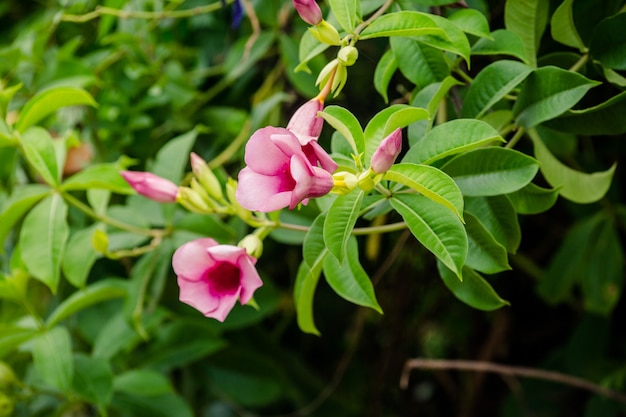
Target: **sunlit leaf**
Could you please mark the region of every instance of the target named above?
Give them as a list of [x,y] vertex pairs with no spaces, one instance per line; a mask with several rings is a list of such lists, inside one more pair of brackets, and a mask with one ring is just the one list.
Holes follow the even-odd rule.
[[480,310],[491,311],[510,304],[509,302],[501,298],[487,281],[475,271],[468,267],[463,267],[463,281],[460,281],[456,275],[441,263],[437,263],[440,275],[445,284],[448,288],[458,299],[472,307]]
[[120,175],[121,166],[116,163],[105,163],[90,166],[83,170],[73,175],[63,182],[61,186],[62,190],[77,190],[100,189],[110,190],[115,193],[122,194],[133,194],[134,190],[130,186]]
[[[30,184],[22,187],[16,188],[10,198],[5,201],[0,212],[0,242],[4,243],[14,224],[29,210],[46,196],[52,192],[51,188],[38,184]],[[0,245],[0,252],[4,252],[4,244]]]
[[376,90],[382,97],[387,104],[388,102],[388,93],[387,93],[390,81],[398,68],[398,63],[392,50],[387,50],[380,59],[377,64],[374,76],[374,85]]
[[517,34],[509,30],[503,29],[492,31],[491,35],[492,39],[486,38],[481,38],[471,47],[471,55],[505,55],[515,57],[528,65],[530,61],[527,57],[523,42]]
[[47,183],[54,186],[59,184],[60,172],[52,139],[48,131],[39,127],[33,127],[22,134],[20,141],[24,154],[28,162],[43,179]]
[[361,190],[357,189],[346,195],[337,198],[328,211],[324,224],[323,234],[324,242],[328,250],[340,263],[343,262],[347,249],[347,241],[351,234],[359,214],[364,195]]
[[515,192],[506,195],[514,206],[516,211],[521,214],[537,214],[546,211],[554,205],[558,197],[558,189],[548,189],[540,187],[530,182],[528,185]]
[[518,35],[522,41],[529,63],[532,67],[536,67],[536,57],[540,41],[548,21],[549,9],[549,3],[543,0],[528,0],[524,1],[514,0],[507,0],[505,4],[505,27]]
[[427,35],[436,35],[445,38],[447,37],[446,32],[439,27],[436,22],[427,15],[419,12],[409,11],[402,11],[385,14],[375,20],[361,32],[359,38],[363,40],[378,37],[388,37],[392,36],[411,37]]
[[347,140],[351,146],[353,154],[358,154],[364,151],[364,138],[362,128],[357,118],[348,110],[339,106],[328,106],[319,114],[324,120],[334,128]]
[[343,29],[349,33],[353,31],[360,19],[361,12],[359,0],[329,0],[328,3],[335,17]]
[[390,44],[399,68],[402,73],[406,78],[417,86],[422,88],[428,85],[442,80],[446,77],[450,75],[450,70],[441,51],[429,45],[418,42],[417,39],[401,37],[390,38]]
[[466,33],[480,37],[487,38],[491,38],[491,34],[489,28],[489,24],[485,15],[477,10],[468,8],[466,9],[460,9],[449,16],[448,19]]
[[568,46],[582,50],[586,47],[585,46],[576,29],[572,9],[573,0],[564,0],[556,10],[552,16],[550,24],[551,30],[551,34],[554,40]]

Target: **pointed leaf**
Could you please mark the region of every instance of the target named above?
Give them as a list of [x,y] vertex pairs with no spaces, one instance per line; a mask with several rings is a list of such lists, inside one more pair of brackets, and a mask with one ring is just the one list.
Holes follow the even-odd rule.
[[30,273],[36,278],[48,286],[54,294],[59,281],[61,261],[69,233],[69,228],[66,220],[68,208],[64,200],[57,194],[53,194],[42,201],[30,211],[24,220],[19,240],[23,259]]
[[450,70],[441,51],[431,46],[419,42],[412,38],[398,37],[394,37],[390,39],[390,45],[399,68],[402,73],[406,78],[417,86],[422,88],[428,85],[442,80],[446,77],[450,75]]
[[468,267],[463,267],[463,281],[460,281],[450,270],[440,263],[438,263],[438,267],[440,275],[445,284],[448,288],[458,299],[474,308],[485,311],[491,311],[510,304],[509,302],[501,298],[487,281],[475,271]]
[[328,250],[340,263],[344,260],[347,249],[347,241],[351,234],[359,214],[364,195],[363,190],[357,189],[346,195],[337,198],[328,211],[324,224],[323,232],[324,242]]
[[456,54],[462,57],[469,66],[470,48],[470,44],[465,34],[456,25],[446,18],[434,14],[428,16],[435,21],[440,28],[444,30],[447,36],[445,38],[435,35],[424,35],[419,38],[419,42],[423,43],[438,49]]
[[352,33],[360,19],[361,10],[360,8],[360,0],[329,0],[328,3],[336,18],[339,23],[344,30],[349,33]]
[[376,299],[374,288],[368,275],[359,262],[358,244],[355,237],[351,236],[348,241],[347,252],[346,258],[340,263],[335,257],[331,256],[324,257],[323,272],[327,282],[336,293],[348,301],[358,305],[371,308],[382,314],[382,310]]
[[380,59],[377,64],[374,76],[374,86],[376,90],[382,97],[387,104],[388,102],[388,90],[389,84],[393,76],[396,72],[398,68],[398,64],[395,55],[392,50],[387,50]]
[[16,188],[10,198],[5,201],[0,212],[0,252],[4,252],[4,243],[12,228],[16,223],[32,207],[46,196],[51,193],[51,189],[47,186],[36,184],[31,184]]
[[362,40],[379,37],[390,37],[394,36],[407,37],[411,37],[427,35],[436,35],[445,38],[447,37],[445,31],[440,28],[435,21],[425,14],[413,11],[400,11],[386,14],[378,18],[362,31],[359,37]]
[[476,118],[482,115],[524,80],[530,73],[532,69],[526,65],[517,61],[501,60],[493,63],[484,68],[475,78],[468,91],[464,101],[461,115],[465,118]]
[[465,32],[480,37],[487,38],[491,38],[491,35],[488,21],[484,14],[474,9],[460,9],[448,17],[448,20],[455,24],[458,27]]
[[626,23],[626,11],[613,16],[609,17],[600,22],[594,30],[590,45],[590,54],[599,61],[606,67],[616,70],[626,70],[626,31],[623,30]]
[[566,166],[557,159],[552,154],[535,131],[531,130],[529,134],[533,142],[535,156],[541,165],[541,171],[548,183],[553,187],[558,188],[559,194],[571,201],[581,204],[591,203],[599,200],[605,195],[609,188],[617,165],[613,164],[608,170],[589,174],[574,170]]
[[113,393],[113,373],[110,365],[108,361],[102,358],[94,358],[83,354],[77,354],[74,358],[73,390],[82,398],[92,404],[102,407],[106,406],[109,402]]
[[324,120],[334,128],[347,140],[351,147],[354,154],[357,155],[364,151],[364,138],[362,128],[357,118],[348,110],[339,106],[328,106],[319,114]]
[[330,45],[321,42],[314,37],[311,31],[307,31],[301,37],[299,45],[299,59],[300,63],[294,68],[294,72],[298,72],[303,71],[309,73],[312,71],[308,67],[308,62],[328,49]]
[[526,55],[529,60],[529,65],[536,68],[536,57],[540,41],[548,21],[549,7],[549,3],[543,0],[527,0],[523,1],[515,0],[507,0],[505,6],[505,27],[518,35],[523,43]]
[[417,144],[411,147],[405,156],[403,161],[421,164],[429,165],[436,161],[446,157],[481,147],[494,142],[504,142],[504,140],[495,129],[488,124],[479,120],[469,119],[456,119],[436,126]]
[[554,205],[558,197],[558,189],[546,189],[538,186],[530,182],[528,185],[517,191],[507,195],[515,209],[520,214],[537,214],[546,211]]
[[187,132],[174,138],[167,142],[159,151],[156,156],[155,162],[151,170],[154,174],[167,179],[177,184],[182,180],[185,169],[188,165],[190,152],[196,140],[198,133],[197,127]]
[[446,207],[462,219],[463,205],[463,198],[460,190],[456,183],[446,174],[438,169],[430,166],[406,163],[394,164],[382,177],[386,180],[397,182],[406,186],[418,192],[433,201]]
[[68,392],[71,387],[74,367],[72,355],[72,346],[69,333],[65,327],[59,326],[46,331],[34,339],[32,351],[34,366],[43,381],[62,392]]
[[97,106],[96,102],[90,94],[81,89],[73,87],[57,87],[44,90],[33,97],[24,105],[14,128],[23,134],[29,127],[34,125],[49,115],[55,112],[62,107],[82,105]]
[[518,190],[525,186],[533,179],[539,168],[537,161],[530,157],[515,150],[496,147],[488,147],[473,150],[456,156],[444,165],[441,169],[453,178],[462,192],[466,196],[485,196],[507,194]]
[[572,9],[573,0],[564,0],[554,13],[551,19],[551,34],[553,39],[560,43],[580,50],[584,50],[585,46],[576,29],[573,16]]
[[498,243],[494,237],[477,218],[470,213],[466,212],[464,216],[466,220],[466,227],[468,239],[468,252],[465,264],[471,268],[486,273],[491,274],[511,269],[508,263],[507,253],[505,247]]
[[92,241],[94,232],[97,228],[97,225],[78,230],[71,235],[65,249],[62,261],[62,270],[67,280],[76,287],[83,288],[86,282],[89,273],[93,265],[100,255],[94,248]]
[[520,227],[515,209],[509,199],[505,196],[493,196],[489,197],[469,197],[465,199],[465,210],[475,216],[489,233],[493,236],[498,243],[502,245],[511,253],[515,253],[520,245],[521,239],[521,232]]
[[471,55],[506,55],[515,57],[519,59],[524,63],[529,64],[529,59],[527,58],[523,42],[517,34],[509,30],[501,29],[491,32],[492,39],[484,38],[480,39],[471,47]]
[[531,128],[542,122],[552,119],[562,114],[576,104],[585,94],[589,89],[600,84],[579,74],[555,67],[548,66],[540,68],[530,73],[523,84],[519,95],[513,109],[517,124],[526,128]]
[[461,270],[467,256],[468,244],[467,236],[464,228],[458,217],[447,210],[442,209],[441,206],[422,196],[410,194],[397,194],[390,201],[391,205],[403,218],[412,233],[420,243],[456,274],[455,280],[461,278]]
[[121,166],[117,163],[105,163],[91,166],[73,175],[63,182],[61,188],[66,191],[73,190],[104,189],[120,194],[133,194],[134,190],[130,186],[120,175]]
[[53,186],[58,185],[60,174],[55,151],[51,136],[45,129],[38,127],[34,127],[23,133],[20,140],[24,155],[31,166],[43,179],[47,183]]

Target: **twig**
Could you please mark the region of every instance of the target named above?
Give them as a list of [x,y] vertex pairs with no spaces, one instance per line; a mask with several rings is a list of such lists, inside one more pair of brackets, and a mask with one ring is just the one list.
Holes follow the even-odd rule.
[[409,376],[411,371],[416,369],[433,370],[455,370],[477,372],[490,372],[499,374],[505,376],[515,376],[550,381],[582,389],[616,401],[626,405],[626,395],[611,389],[596,384],[587,380],[558,372],[526,367],[503,365],[489,362],[465,360],[448,360],[426,359],[417,358],[408,360],[405,364],[400,381],[400,387],[404,389],[408,388]]

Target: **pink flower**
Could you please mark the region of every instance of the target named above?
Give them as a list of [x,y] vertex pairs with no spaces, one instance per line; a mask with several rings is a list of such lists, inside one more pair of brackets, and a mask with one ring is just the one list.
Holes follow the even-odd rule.
[[388,136],[382,140],[377,149],[372,156],[370,166],[373,172],[378,174],[388,171],[394,163],[401,150],[402,144],[402,132],[399,127]]
[[172,182],[149,172],[129,171],[121,171],[120,173],[122,176],[136,192],[146,197],[158,202],[167,203],[175,202],[178,192],[178,186]]
[[323,19],[320,7],[314,0],[293,0],[293,4],[295,8],[302,20],[311,25],[316,25],[320,23]]
[[255,268],[256,259],[246,253],[246,249],[231,245],[221,245],[211,238],[200,238],[187,243],[178,248],[173,256],[172,262],[173,268],[177,276],[180,290],[180,300],[196,309],[206,316],[214,318],[223,322],[239,298],[241,305],[248,303],[251,299],[255,290],[262,286],[262,282]]
[[[256,131],[246,145],[244,160],[248,166],[240,171],[236,197],[240,205],[249,210],[253,211],[270,212],[286,207],[293,209],[300,203],[307,204],[309,198],[322,196],[330,192],[334,183],[331,172],[323,167],[335,169],[337,165],[332,160],[315,141],[310,142],[317,145],[311,155],[306,154],[296,136],[290,131],[284,128],[266,127]],[[322,167],[317,165],[318,161],[323,161]]]

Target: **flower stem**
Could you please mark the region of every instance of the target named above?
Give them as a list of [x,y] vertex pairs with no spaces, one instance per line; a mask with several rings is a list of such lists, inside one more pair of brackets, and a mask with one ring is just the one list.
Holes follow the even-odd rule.
[[511,139],[504,147],[512,149],[523,136],[525,132],[525,128],[519,127],[512,138]]

